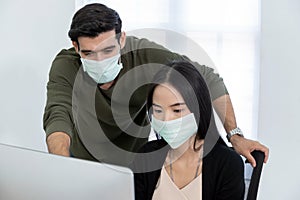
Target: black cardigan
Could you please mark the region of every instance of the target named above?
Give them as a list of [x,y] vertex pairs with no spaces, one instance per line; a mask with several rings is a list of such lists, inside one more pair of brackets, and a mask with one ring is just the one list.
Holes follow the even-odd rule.
[[[214,145],[213,149],[206,155],[204,151],[203,165],[202,170],[202,200],[243,200],[244,198],[245,187],[244,178],[244,164],[242,158],[233,150],[226,145],[222,139],[218,139],[220,140]],[[135,200],[151,200],[159,178],[160,177],[161,169],[165,160],[167,153],[170,148],[164,140],[157,140],[149,142],[143,147],[141,152],[147,153],[156,151],[160,149],[159,156],[145,157],[141,160],[136,160],[133,165],[135,168],[138,164],[140,170],[142,165],[145,171],[150,164],[153,168],[154,163],[156,167],[154,171],[138,173],[136,170],[134,175],[135,189]]]

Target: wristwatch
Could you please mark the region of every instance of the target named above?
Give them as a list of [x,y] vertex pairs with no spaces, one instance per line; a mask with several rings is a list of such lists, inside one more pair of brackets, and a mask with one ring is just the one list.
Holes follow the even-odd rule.
[[229,132],[226,136],[226,137],[228,141],[229,143],[231,138],[233,135],[238,135],[242,137],[244,137],[243,133],[239,127],[236,127],[236,128],[230,131]]

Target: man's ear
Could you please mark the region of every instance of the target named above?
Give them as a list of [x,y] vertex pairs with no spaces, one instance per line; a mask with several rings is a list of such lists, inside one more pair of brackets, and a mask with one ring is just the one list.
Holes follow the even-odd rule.
[[77,42],[73,41],[72,40],[72,44],[75,49],[78,54],[79,52],[79,47]]
[[121,32],[120,41],[121,50],[125,45],[126,43],[126,33],[125,32]]

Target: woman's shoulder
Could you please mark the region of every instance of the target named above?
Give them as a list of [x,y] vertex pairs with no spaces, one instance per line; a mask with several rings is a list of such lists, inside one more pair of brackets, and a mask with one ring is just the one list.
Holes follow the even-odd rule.
[[144,173],[149,172],[146,174],[150,175],[154,172],[159,172],[162,167],[164,162],[165,162],[166,156],[169,149],[170,148],[165,141],[161,140],[154,140],[156,141],[151,141],[145,144],[139,151],[134,160],[131,167],[135,173]]
[[235,165],[243,165],[243,160],[241,156],[232,148],[222,143],[216,143],[215,145],[207,157],[209,161],[210,160],[216,162],[221,162],[231,164],[235,163]]
[[162,139],[158,140],[153,140],[148,142],[143,146],[141,147],[140,152],[146,153],[155,151],[161,149],[165,147],[167,148],[169,147],[167,143]]
[[245,186],[244,183],[244,164],[241,156],[232,148],[228,146],[223,142],[217,142],[212,149],[204,159],[203,164],[203,191],[204,199],[243,199]]

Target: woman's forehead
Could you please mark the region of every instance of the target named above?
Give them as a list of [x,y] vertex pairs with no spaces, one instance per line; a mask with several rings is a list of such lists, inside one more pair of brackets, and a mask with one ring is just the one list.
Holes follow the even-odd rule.
[[177,89],[176,89],[171,85],[167,83],[163,83],[165,84],[161,84],[156,87],[153,94],[153,103],[156,104],[160,105],[161,104],[167,104],[171,105],[181,103],[179,104],[185,103],[185,102],[182,96]]

